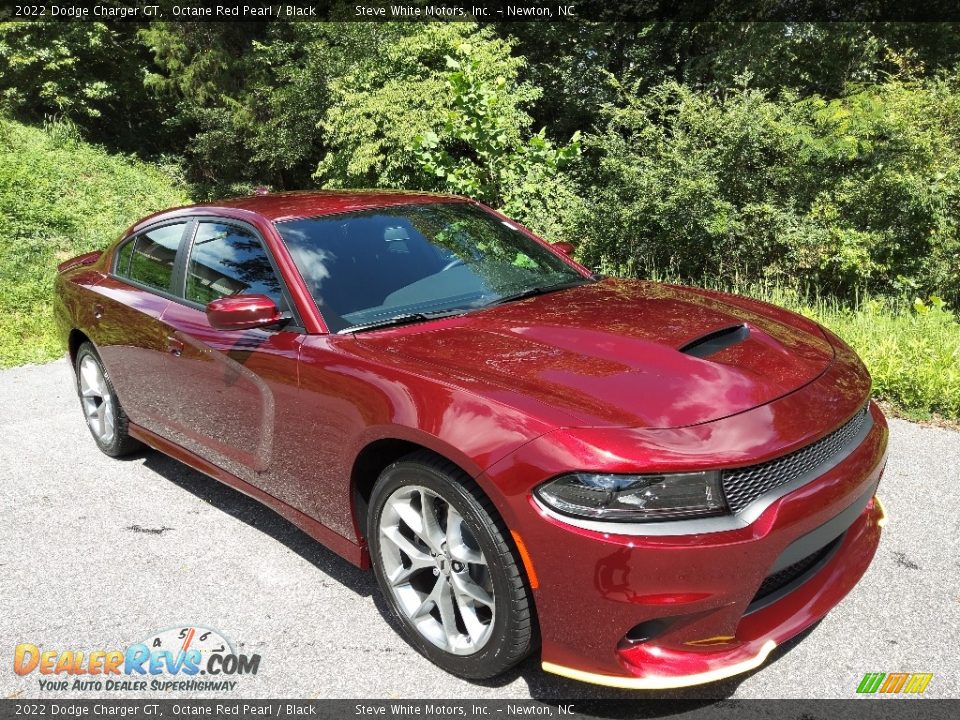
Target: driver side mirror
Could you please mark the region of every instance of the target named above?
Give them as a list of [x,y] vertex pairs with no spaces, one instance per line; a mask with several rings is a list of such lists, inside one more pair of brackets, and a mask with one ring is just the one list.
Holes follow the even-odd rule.
[[206,314],[208,321],[213,328],[220,330],[246,330],[275,324],[281,320],[282,316],[273,300],[263,294],[247,294],[227,296],[211,301],[206,307]]
[[553,248],[557,250],[565,255],[572,257],[576,249],[576,247],[573,243],[565,241],[558,241],[551,244]]

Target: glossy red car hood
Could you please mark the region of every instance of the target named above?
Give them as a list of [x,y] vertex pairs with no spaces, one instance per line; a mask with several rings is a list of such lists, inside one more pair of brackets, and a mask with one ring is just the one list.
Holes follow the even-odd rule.
[[[653,283],[609,279],[601,282],[506,304],[454,319],[388,331],[356,335],[359,341],[376,352],[392,353],[431,367],[434,373],[450,379],[470,378],[494,389],[496,399],[510,402],[509,395],[519,393],[567,413],[577,424],[666,428],[693,425],[732,415],[771,401],[799,389],[823,373],[834,359],[833,348],[815,323],[781,309],[743,298]],[[743,323],[750,329],[748,338],[703,359],[678,350],[708,333]]]

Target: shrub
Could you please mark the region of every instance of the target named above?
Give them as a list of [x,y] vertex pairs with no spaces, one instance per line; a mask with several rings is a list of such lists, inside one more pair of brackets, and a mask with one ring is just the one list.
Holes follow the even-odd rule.
[[547,137],[544,129],[534,134],[529,133],[530,121],[525,116],[503,112],[505,107],[512,107],[516,90],[502,75],[491,81],[482,77],[480,64],[471,54],[470,45],[459,47],[456,57],[447,56],[446,61],[450,71],[445,83],[449,108],[441,124],[414,139],[413,146],[417,162],[426,175],[423,184],[429,188],[468,196],[487,203],[548,236],[563,236],[568,228],[573,209],[580,205],[572,184],[562,171],[580,152],[579,131],[567,145],[557,146]]
[[912,307],[906,302],[895,303],[874,299],[863,302],[853,309],[827,304],[812,308],[814,315],[842,337],[858,352],[873,376],[875,396],[888,401],[909,418],[924,419],[936,415],[955,420],[960,419],[960,327],[955,316],[938,297],[932,297],[928,303],[917,299]]
[[814,96],[802,100],[787,93],[775,101],[763,92],[741,86],[718,96],[674,83],[663,84],[643,96],[625,92],[623,107],[611,108],[603,131],[587,139],[590,212],[585,216],[583,258],[612,272],[637,275],[652,267],[667,267],[679,276],[790,280],[801,277],[842,298],[858,287],[881,293],[918,292],[928,294],[944,288],[951,303],[960,300],[960,219],[955,212],[960,194],[960,82],[953,78],[910,82],[894,78],[881,85],[850,89],[845,97],[829,100]]
[[321,124],[329,151],[319,164],[314,178],[326,185],[337,187],[390,187],[460,193],[488,202],[539,231],[558,239],[572,226],[579,201],[571,180],[559,168],[579,151],[577,142],[557,147],[544,132],[533,132],[527,110],[541,91],[521,79],[526,61],[511,54],[512,41],[498,38],[491,29],[464,22],[426,25],[386,23],[356,31],[365,51],[354,53],[346,68],[330,84],[331,104]]

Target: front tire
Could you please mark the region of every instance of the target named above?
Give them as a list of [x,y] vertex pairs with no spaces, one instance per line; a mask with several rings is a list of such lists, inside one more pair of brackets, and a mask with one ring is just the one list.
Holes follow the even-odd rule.
[[385,469],[375,485],[369,507],[367,534],[375,577],[388,604],[415,649],[446,671],[470,679],[485,679],[498,675],[523,660],[535,646],[535,630],[532,605],[522,574],[492,503],[466,474],[449,462],[423,451],[406,457]]
[[142,448],[142,444],[128,434],[128,420],[110,380],[92,343],[85,342],[78,349],[75,360],[75,371],[78,395],[88,428],[101,451],[112,457],[118,457],[132,453]]

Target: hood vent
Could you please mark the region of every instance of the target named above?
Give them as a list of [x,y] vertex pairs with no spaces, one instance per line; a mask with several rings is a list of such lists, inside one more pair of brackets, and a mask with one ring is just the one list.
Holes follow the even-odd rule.
[[705,358],[746,340],[750,333],[748,326],[744,324],[740,324],[713,331],[699,338],[692,340],[679,348],[679,352],[699,358]]

